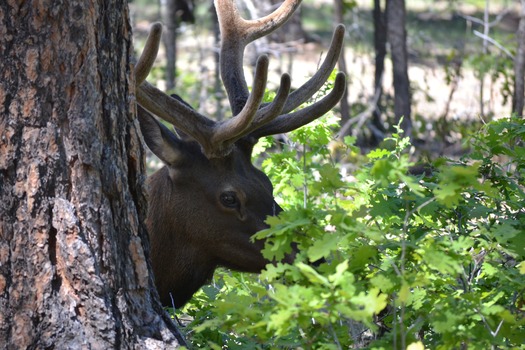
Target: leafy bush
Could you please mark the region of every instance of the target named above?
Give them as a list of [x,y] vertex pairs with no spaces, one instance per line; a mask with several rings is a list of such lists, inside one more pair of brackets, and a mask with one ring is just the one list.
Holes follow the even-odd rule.
[[[332,134],[333,118],[329,117],[290,134],[290,141],[281,152],[270,154],[261,165],[273,181],[277,198],[286,210],[277,217],[268,218],[270,228],[257,234],[254,239],[267,239],[264,256],[278,260],[291,250],[290,243],[295,241],[300,251],[293,265],[279,263],[269,266],[260,276],[224,271],[216,274],[214,285],[204,288],[183,311],[193,320],[185,329],[195,348],[268,349],[289,348],[338,349],[351,347],[377,349],[450,349],[525,348],[525,222],[524,170],[525,166],[525,121],[515,118],[498,120],[486,125],[467,142],[473,152],[461,160],[437,159],[420,174],[413,175],[409,141],[394,133],[390,141],[391,149],[377,149],[362,157],[353,146],[351,138],[346,140],[347,150],[356,163],[351,176],[343,175],[342,166],[333,160],[327,146]],[[266,140],[262,144],[268,147],[272,144]]]

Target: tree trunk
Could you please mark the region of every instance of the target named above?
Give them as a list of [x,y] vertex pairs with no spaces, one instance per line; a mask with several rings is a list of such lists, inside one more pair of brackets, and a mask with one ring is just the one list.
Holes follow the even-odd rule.
[[[213,98],[215,99],[216,111],[215,116],[216,120],[220,121],[224,119],[224,109],[222,105],[222,101],[226,100],[226,94],[223,88],[220,73],[220,54],[219,50],[214,50],[214,93]],[[209,11],[212,23],[212,28],[214,43],[215,47],[220,47],[220,28],[214,2],[212,2],[209,8]]]
[[381,118],[381,102],[383,90],[383,86],[382,84],[385,65],[385,59],[387,51],[386,45],[387,43],[387,31],[385,14],[381,5],[381,0],[374,0],[373,14],[374,32],[375,66],[374,79],[374,93],[377,103],[372,115],[372,125],[378,131],[372,133],[371,145],[376,145],[384,139],[379,134],[385,131]]
[[[348,101],[349,89],[348,79],[347,82],[347,87],[343,96],[339,104],[341,111],[341,118],[340,125],[343,126],[350,118],[350,106]],[[336,24],[340,23],[344,23],[344,5],[343,0],[334,0],[334,19]],[[340,71],[344,73],[349,77],[346,62],[344,45],[338,61],[338,67]],[[348,130],[347,134],[350,134],[352,130]]]
[[390,47],[393,66],[394,98],[394,111],[397,124],[402,116],[403,120],[401,125],[406,135],[410,135],[412,130],[411,115],[411,106],[410,83],[408,75],[408,58],[406,42],[406,12],[404,0],[387,0],[386,8],[387,28],[387,36]]
[[523,115],[525,92],[525,79],[524,81],[525,73],[525,0],[521,0],[522,5],[518,30],[516,35],[518,42],[518,46],[515,57],[514,62],[515,81],[514,82],[514,91],[512,103],[512,113],[519,116]]
[[161,5],[162,10],[161,12],[165,28],[163,35],[163,41],[166,52],[166,89],[171,90],[175,89],[176,81],[177,42],[177,31],[181,22],[185,22],[194,23],[195,20],[193,12],[193,0],[162,0]]
[[175,88],[176,70],[177,48],[177,29],[179,25],[176,10],[176,0],[164,0],[162,3],[161,12],[165,31],[164,29],[162,39],[166,52],[166,70],[165,74],[166,84],[166,90],[172,90]]
[[177,331],[159,304],[148,262],[148,238],[143,223],[146,211],[146,201],[143,188],[144,172],[143,150],[136,120],[130,59],[132,44],[126,0],[59,1],[0,1],[0,199],[0,349],[45,349],[173,348],[179,344]]

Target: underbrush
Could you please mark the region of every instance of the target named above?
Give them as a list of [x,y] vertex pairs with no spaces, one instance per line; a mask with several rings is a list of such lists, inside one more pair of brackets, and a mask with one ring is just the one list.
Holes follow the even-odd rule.
[[[203,288],[179,314],[189,316],[191,321],[184,329],[194,348],[231,349],[332,349],[355,348],[384,349],[510,349],[524,349],[525,337],[525,196],[524,188],[525,150],[525,121],[515,118],[503,119],[489,123],[467,140],[473,152],[459,160],[435,159],[421,175],[413,175],[409,140],[395,133],[390,140],[391,149],[376,149],[363,156],[352,146],[353,140],[346,138],[347,153],[356,161],[354,174],[344,174],[327,149],[334,120],[327,118],[292,133],[282,152],[268,155],[261,165],[274,183],[277,200],[285,210],[277,217],[268,218],[269,229],[259,232],[253,239],[266,239],[265,257],[279,261],[295,241],[300,251],[293,265],[279,263],[267,266],[261,275],[245,274],[225,270],[215,273],[214,284]],[[273,144],[269,139],[263,142],[260,151]]]

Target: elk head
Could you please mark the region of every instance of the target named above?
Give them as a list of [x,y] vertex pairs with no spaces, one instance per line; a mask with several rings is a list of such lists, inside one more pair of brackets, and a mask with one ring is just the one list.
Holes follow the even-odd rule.
[[[146,145],[167,165],[148,179],[149,208],[147,222],[151,243],[151,258],[156,284],[162,303],[179,307],[189,300],[194,293],[211,278],[217,266],[225,266],[239,271],[260,272],[268,262],[262,255],[263,242],[252,243],[249,238],[264,227],[267,215],[274,215],[281,210],[273,199],[272,186],[267,176],[251,164],[251,151],[258,139],[264,136],[288,132],[308,123],[329,111],[341,98],[345,89],[345,77],[341,72],[337,75],[333,90],[321,100],[301,110],[293,111],[320,89],[332,71],[340,54],[344,32],[342,24],[336,28],[330,48],[322,65],[313,77],[301,87],[290,93],[290,76],[282,74],[280,87],[272,103],[261,104],[265,90],[268,68],[268,58],[262,55],[257,61],[252,90],[249,94],[242,66],[245,46],[252,41],[270,33],[284,23],[300,4],[300,0],[287,0],[270,15],[256,20],[244,20],[238,13],[233,0],[215,0],[221,33],[220,67],[222,80],[228,95],[233,117],[221,122],[214,121],[200,114],[176,97],[170,97],[145,81],[157,54],[161,32],[161,24],[153,25],[144,50],[135,67],[139,121]],[[170,123],[180,132],[174,133],[158,121],[154,115]]]

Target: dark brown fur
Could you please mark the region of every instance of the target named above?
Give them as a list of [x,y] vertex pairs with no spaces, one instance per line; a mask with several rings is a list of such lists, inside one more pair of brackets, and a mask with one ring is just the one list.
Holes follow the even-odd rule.
[[[176,162],[164,159],[169,164],[148,178],[149,210],[147,223],[151,241],[152,263],[156,284],[162,303],[179,307],[186,303],[199,288],[210,280],[215,269],[220,266],[247,272],[260,272],[268,262],[261,254],[263,242],[251,242],[250,237],[258,231],[267,227],[264,221],[268,215],[273,215],[281,210],[273,199],[272,186],[266,175],[251,164],[251,144],[245,140],[238,141],[230,155],[225,158],[209,159],[203,155],[197,142],[173,139],[168,146],[178,151]],[[234,207],[227,207],[220,201],[223,193],[234,194],[238,201],[238,205]],[[144,129],[155,124],[141,122],[144,135],[150,134]],[[155,144],[146,137],[146,140],[155,153]]]

